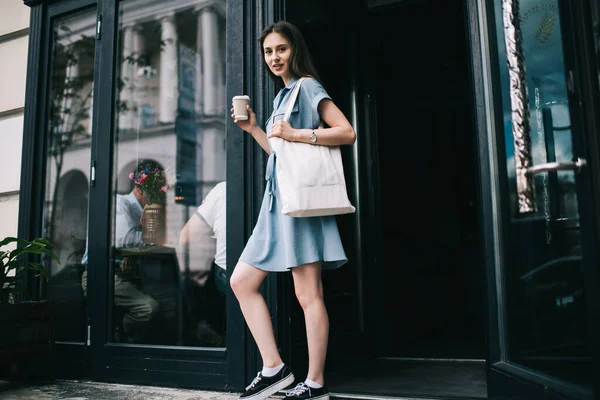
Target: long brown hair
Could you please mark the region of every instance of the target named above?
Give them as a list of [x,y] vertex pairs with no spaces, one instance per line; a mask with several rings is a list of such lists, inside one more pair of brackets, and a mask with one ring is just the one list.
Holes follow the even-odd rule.
[[[272,33],[277,33],[283,36],[289,42],[291,49],[291,55],[289,63],[290,73],[296,77],[311,77],[321,82],[315,67],[312,57],[301,32],[296,26],[286,21],[280,21],[264,28],[259,39],[261,55],[264,53],[264,42],[267,36]],[[284,87],[283,79],[272,73],[265,60],[263,54],[263,61],[267,68],[267,72],[278,88]]]

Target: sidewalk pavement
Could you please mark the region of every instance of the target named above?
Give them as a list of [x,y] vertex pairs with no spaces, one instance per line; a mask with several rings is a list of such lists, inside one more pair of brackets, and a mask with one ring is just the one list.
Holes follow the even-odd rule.
[[16,383],[0,381],[0,400],[7,400],[137,400],[231,400],[238,399],[239,393],[196,390],[132,385],[115,384],[85,381],[57,381],[49,383]]

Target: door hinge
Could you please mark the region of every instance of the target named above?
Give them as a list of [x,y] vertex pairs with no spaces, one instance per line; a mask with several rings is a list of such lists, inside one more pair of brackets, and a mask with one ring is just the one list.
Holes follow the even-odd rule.
[[569,70],[567,74],[567,80],[566,85],[567,83],[567,89],[570,95],[576,94],[575,93],[575,87],[574,74],[572,70]]
[[97,16],[96,35],[96,40],[100,40],[101,39],[102,21],[102,16],[100,15]]

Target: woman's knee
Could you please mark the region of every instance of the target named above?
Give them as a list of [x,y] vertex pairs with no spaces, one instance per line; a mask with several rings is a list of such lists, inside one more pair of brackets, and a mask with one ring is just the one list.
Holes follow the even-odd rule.
[[235,296],[238,297],[242,294],[244,289],[243,284],[243,279],[239,278],[235,271],[234,271],[230,278],[230,286]]
[[298,301],[300,305],[303,309],[306,309],[317,303],[321,303],[324,301],[322,291],[320,291],[318,287],[301,287],[295,286],[295,294]]
[[250,293],[258,292],[262,278],[262,272],[251,266],[240,262],[235,268],[230,278],[229,284],[233,292],[238,299]]

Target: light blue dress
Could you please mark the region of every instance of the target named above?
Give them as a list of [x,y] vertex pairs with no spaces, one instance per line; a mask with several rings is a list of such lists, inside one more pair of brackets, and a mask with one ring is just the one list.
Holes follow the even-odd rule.
[[[267,184],[258,220],[242,254],[240,260],[262,270],[281,272],[308,263],[323,261],[323,269],[333,269],[342,266],[347,260],[341,241],[335,216],[317,217],[292,217],[281,214],[280,196],[275,169],[277,156],[271,150],[266,169]],[[289,121],[294,128],[316,128],[320,121],[317,106],[322,99],[331,99],[320,83],[314,79],[310,78],[304,80],[301,87]],[[269,133],[274,122],[282,119],[286,109],[289,96],[298,79],[294,78],[275,97],[273,105],[274,110],[266,125],[266,132]]]

